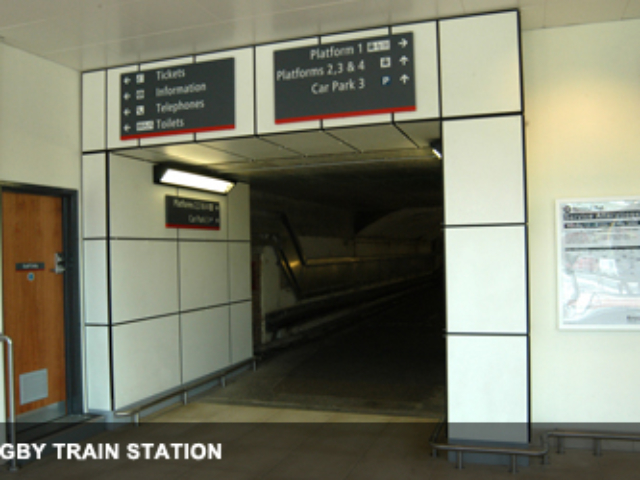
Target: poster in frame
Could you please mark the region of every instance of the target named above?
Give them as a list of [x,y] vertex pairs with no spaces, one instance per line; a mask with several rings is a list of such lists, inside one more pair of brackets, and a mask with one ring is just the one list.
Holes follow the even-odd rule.
[[640,330],[640,197],[620,198],[566,199],[556,200],[559,328],[569,330]]

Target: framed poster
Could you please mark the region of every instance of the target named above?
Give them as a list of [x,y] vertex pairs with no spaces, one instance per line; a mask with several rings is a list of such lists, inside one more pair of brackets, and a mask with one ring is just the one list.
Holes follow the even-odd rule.
[[556,204],[558,252],[558,277],[559,325],[560,329],[640,330],[640,197],[627,198],[558,200]]

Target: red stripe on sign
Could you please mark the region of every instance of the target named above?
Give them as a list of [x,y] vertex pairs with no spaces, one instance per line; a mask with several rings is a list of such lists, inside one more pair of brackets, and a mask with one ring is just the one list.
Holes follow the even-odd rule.
[[384,109],[377,109],[348,112],[329,114],[310,116],[286,118],[287,119],[276,119],[275,124],[283,124],[308,121],[334,119],[346,118],[358,116],[362,116],[384,114],[416,111],[416,106],[407,106],[405,107],[399,107]]
[[211,127],[206,127],[190,129],[180,130],[175,130],[158,132],[154,132],[139,134],[125,135],[120,137],[122,141],[136,139],[157,137],[174,135],[185,134],[208,132],[212,131],[227,130],[235,129],[235,124],[230,125],[226,125]]
[[189,229],[210,230],[220,230],[220,227],[201,226],[197,225],[191,225],[171,224],[166,224],[166,228],[180,228]]

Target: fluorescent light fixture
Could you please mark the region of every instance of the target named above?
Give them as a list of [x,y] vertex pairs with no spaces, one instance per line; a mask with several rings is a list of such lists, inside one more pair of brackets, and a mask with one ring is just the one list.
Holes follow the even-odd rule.
[[234,187],[235,183],[198,173],[194,173],[172,167],[168,167],[163,165],[157,165],[154,169],[154,179],[156,183],[166,184],[222,194],[226,194]]
[[443,157],[442,152],[442,144],[440,140],[437,140],[430,143],[430,146],[434,155],[441,161]]

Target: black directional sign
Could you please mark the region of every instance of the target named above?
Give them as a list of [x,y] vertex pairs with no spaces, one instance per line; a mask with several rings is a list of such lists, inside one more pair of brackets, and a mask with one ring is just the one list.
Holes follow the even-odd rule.
[[274,58],[276,124],[374,114],[416,111],[413,42],[413,34],[409,32],[401,34],[359,39],[344,42],[275,51]]
[[165,196],[166,218],[166,228],[183,228],[213,230],[220,230],[220,207],[218,202],[211,202],[188,198],[172,196]]
[[235,128],[234,58],[137,72],[121,74],[121,140],[230,129]]

